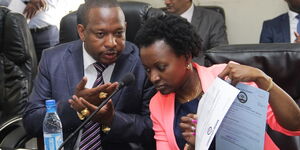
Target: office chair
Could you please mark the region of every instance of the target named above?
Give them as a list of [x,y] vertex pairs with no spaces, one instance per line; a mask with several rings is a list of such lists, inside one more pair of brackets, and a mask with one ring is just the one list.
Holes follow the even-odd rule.
[[0,7],[0,147],[7,149],[12,149],[24,147],[24,142],[28,140],[30,137],[25,131],[22,124],[22,120],[21,116],[23,112],[32,87],[32,82],[37,70],[37,64],[33,42],[25,17],[21,14],[11,12],[7,7]]

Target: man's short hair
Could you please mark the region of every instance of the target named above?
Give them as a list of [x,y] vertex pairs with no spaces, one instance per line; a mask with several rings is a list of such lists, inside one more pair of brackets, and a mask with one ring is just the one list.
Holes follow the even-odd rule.
[[85,27],[88,23],[88,17],[89,11],[93,8],[107,8],[116,7],[120,7],[119,2],[118,4],[117,0],[86,0],[86,2],[80,7],[79,8],[77,12],[77,22],[78,24],[82,24]]

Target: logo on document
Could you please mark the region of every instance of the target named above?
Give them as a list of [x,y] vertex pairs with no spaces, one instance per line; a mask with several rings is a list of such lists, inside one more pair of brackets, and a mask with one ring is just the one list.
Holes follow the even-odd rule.
[[246,103],[248,99],[248,98],[245,92],[241,91],[238,95],[237,97],[240,102],[242,103]]

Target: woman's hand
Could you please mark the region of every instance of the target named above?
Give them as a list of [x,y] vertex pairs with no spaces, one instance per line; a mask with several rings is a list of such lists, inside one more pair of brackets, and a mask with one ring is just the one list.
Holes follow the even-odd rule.
[[179,125],[182,130],[182,134],[184,138],[187,142],[187,144],[191,147],[188,149],[193,149],[195,146],[195,140],[197,120],[197,118],[196,114],[189,114],[186,116],[181,117],[181,123]]
[[263,89],[264,90],[270,90],[269,88],[272,83],[272,81],[270,77],[268,76],[262,71],[260,69],[249,66],[243,65],[238,64],[233,62],[229,62],[225,68],[218,76],[219,78],[224,79],[227,77],[231,80],[231,84],[234,85],[235,85],[239,82],[255,82],[259,88]]

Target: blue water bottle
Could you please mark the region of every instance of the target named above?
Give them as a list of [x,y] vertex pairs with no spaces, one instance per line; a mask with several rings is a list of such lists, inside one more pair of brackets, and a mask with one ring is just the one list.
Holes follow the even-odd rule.
[[60,145],[61,145],[63,141],[62,124],[58,115],[56,111],[56,104],[55,100],[51,99],[52,100],[46,100],[46,109],[47,109],[45,117],[43,123],[43,130],[44,142],[44,146],[45,150],[57,150]]

